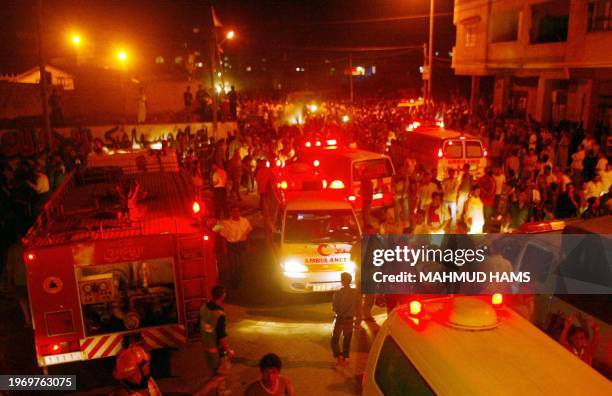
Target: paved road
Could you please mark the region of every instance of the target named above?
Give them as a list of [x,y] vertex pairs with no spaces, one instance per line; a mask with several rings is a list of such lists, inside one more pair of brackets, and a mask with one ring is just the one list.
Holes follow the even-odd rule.
[[[229,379],[233,394],[240,395],[247,385],[258,378],[257,362],[264,353],[274,352],[281,356],[284,364],[283,372],[292,379],[298,395],[346,395],[357,394],[369,347],[377,328],[372,326],[357,331],[353,338],[351,363],[348,368],[335,369],[329,345],[332,317],[329,293],[305,295],[283,294],[268,275],[272,265],[260,231],[256,230],[249,254],[249,265],[244,275],[242,287],[237,290],[230,290],[226,306],[228,317],[228,330],[231,344],[237,353]],[[202,382],[202,352],[200,343],[193,343],[175,351],[154,351],[152,368],[164,394],[183,395],[194,393]],[[0,373],[40,373],[35,362],[32,332],[24,327],[17,306],[12,300],[2,299],[0,303],[0,317],[13,319],[0,321]],[[112,379],[113,358],[51,367],[50,374],[77,374],[78,394],[108,395],[116,382]],[[257,229],[262,222],[255,208],[256,196],[250,195],[240,204]],[[380,324],[384,319],[384,314],[375,315]]]

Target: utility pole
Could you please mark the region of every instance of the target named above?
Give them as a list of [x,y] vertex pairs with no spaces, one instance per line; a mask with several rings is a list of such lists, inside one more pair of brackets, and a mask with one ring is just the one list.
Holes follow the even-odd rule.
[[[210,45],[210,81],[212,89],[212,110],[213,132],[213,136],[216,141],[217,135],[217,108],[218,106],[217,101],[217,97],[215,83],[215,74],[216,52],[216,35],[213,35]],[[213,30],[215,29],[213,25]]]
[[42,0],[37,0],[37,27],[38,49],[39,67],[40,79],[39,83],[43,122],[42,127],[44,139],[46,140],[46,147],[51,150],[52,142],[51,127],[49,117],[47,97],[47,86],[45,65],[46,65],[44,54],[42,32],[43,4]]
[[430,15],[429,38],[429,51],[428,55],[429,71],[427,102],[430,104],[433,96],[432,87],[433,65],[434,41],[434,18],[435,0],[430,0]]
[[353,54],[349,53],[349,82],[350,98],[350,102],[353,103],[354,99],[354,95],[353,76],[353,72],[352,55]]

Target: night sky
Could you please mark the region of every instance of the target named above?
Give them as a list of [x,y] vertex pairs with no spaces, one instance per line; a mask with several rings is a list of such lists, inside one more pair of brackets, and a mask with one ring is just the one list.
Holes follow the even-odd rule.
[[[322,54],[304,50],[310,48],[419,45],[427,41],[428,27],[427,19],[345,24],[336,22],[427,14],[430,3],[426,0],[329,0],[279,0],[225,0],[214,2],[218,16],[225,25],[236,30],[239,38],[227,51],[244,57],[277,56],[299,60],[321,57],[334,57],[333,53]],[[138,56],[145,59],[153,59],[157,53],[181,48],[185,42],[193,39],[193,27],[200,27],[205,34],[209,23],[208,1],[80,0],[44,0],[44,30],[47,54],[50,59],[63,56],[71,49],[67,38],[70,31],[78,31],[88,40],[95,43],[97,53],[118,45],[124,45],[138,52]],[[0,28],[0,73],[17,72],[36,64],[36,25],[35,0],[0,0],[3,25]],[[436,17],[436,49],[446,56],[454,43],[454,28],[451,15]],[[437,0],[436,12],[452,13],[452,0]],[[363,53],[362,57],[374,57]]]

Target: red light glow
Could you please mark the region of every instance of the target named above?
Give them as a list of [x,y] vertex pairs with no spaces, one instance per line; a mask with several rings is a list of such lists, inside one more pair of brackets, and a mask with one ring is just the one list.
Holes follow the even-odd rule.
[[344,183],[340,180],[334,180],[330,183],[329,188],[332,189],[342,189],[345,187]]
[[438,150],[438,158],[442,158],[443,156],[443,152],[441,148]]
[[417,315],[421,313],[422,309],[422,305],[419,301],[413,300],[415,301],[411,301],[409,305],[410,314],[413,315]]
[[356,197],[352,195],[348,197],[348,200],[351,201],[355,201],[356,199]]
[[27,259],[31,261],[33,261],[35,259],[35,255],[33,253],[29,253],[28,255],[27,253]]
[[203,235],[202,239],[205,241],[208,241],[209,240],[209,236],[207,235]]
[[491,303],[494,305],[501,305],[503,302],[503,295],[500,293],[496,293],[492,295],[491,299]]
[[319,160],[314,160],[313,163],[314,166],[317,167],[321,164],[320,163]]
[[200,204],[196,201],[197,202],[193,202],[192,209],[192,210],[194,214],[198,214],[199,213],[201,209]]

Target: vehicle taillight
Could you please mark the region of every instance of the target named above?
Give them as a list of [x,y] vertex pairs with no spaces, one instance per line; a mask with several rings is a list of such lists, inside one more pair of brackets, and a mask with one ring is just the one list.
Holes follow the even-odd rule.
[[492,305],[497,307],[502,305],[503,303],[503,295],[500,293],[496,293],[492,295],[491,300]]
[[314,160],[313,163],[314,166],[317,167],[321,164],[320,163],[319,160]]
[[330,183],[329,188],[332,189],[341,189],[345,188],[345,187],[344,183],[340,180],[334,180]]
[[414,300],[410,302],[409,307],[409,311],[411,315],[415,315],[415,316],[420,314],[422,310],[422,306],[421,302],[417,301],[418,300]]
[[199,213],[201,209],[200,205],[196,200],[192,205],[192,210],[194,214],[198,214]]
[[281,189],[286,189],[288,188],[288,184],[286,180],[285,182],[284,180],[280,182],[276,185]]
[[350,196],[349,195],[347,199],[350,201],[355,201],[356,199],[357,198],[353,195]]
[[437,156],[438,154],[438,158],[442,158],[443,156],[443,152],[441,148],[438,150]]
[[483,152],[483,156],[486,157],[488,156],[488,153],[486,149],[484,149]]
[[321,142],[320,141],[316,141],[315,144],[315,146],[320,147],[321,146]]

